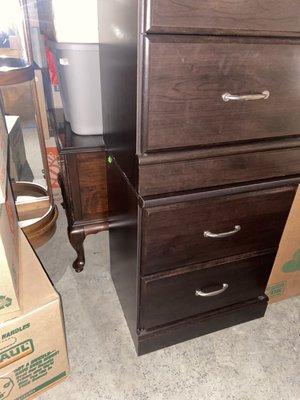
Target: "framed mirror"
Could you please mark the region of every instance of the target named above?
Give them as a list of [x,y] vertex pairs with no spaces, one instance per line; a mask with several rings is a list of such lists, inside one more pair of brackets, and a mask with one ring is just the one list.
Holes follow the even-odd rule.
[[52,236],[55,231],[57,215],[57,209],[53,200],[42,121],[37,89],[37,76],[35,76],[35,66],[32,62],[32,54],[27,15],[26,0],[0,0],[1,13],[0,18],[0,93],[8,134],[8,174],[11,181],[21,227],[27,236],[33,247],[38,247],[43,244]]

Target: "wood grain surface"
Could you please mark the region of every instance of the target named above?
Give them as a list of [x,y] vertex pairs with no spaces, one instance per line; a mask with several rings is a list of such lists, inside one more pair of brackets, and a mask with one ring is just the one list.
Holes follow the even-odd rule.
[[287,0],[283,1],[275,0],[191,0],[147,0],[146,30],[150,32],[204,33],[234,34],[271,35],[275,36],[282,35],[290,36],[295,35],[300,35],[300,28],[299,24],[300,16],[300,4],[298,0]]

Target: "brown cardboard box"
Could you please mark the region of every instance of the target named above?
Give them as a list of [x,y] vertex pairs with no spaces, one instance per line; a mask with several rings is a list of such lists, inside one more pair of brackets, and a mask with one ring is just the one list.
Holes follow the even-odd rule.
[[7,170],[7,155],[8,137],[5,120],[4,116],[3,107],[1,101],[1,97],[0,100],[0,204],[3,204],[5,201],[6,184]]
[[294,296],[300,295],[300,186],[299,186],[293,203],[287,221],[280,243],[278,251],[270,278],[268,283],[267,292],[271,303],[277,302]]
[[50,177],[51,185],[52,189],[58,189],[59,187],[58,179],[58,175],[60,171],[58,160],[59,159],[57,146],[56,145],[55,140],[52,136],[51,138],[45,141],[46,145],[47,160],[48,162]]
[[19,290],[19,233],[18,222],[16,210],[9,181],[6,186],[7,190],[7,196],[5,204],[0,205],[0,322],[6,319],[6,313],[14,312],[20,309],[18,296]]
[[1,93],[3,101],[4,106],[5,114],[10,115],[19,115],[22,123],[27,122],[31,122],[35,120],[35,111],[32,92],[32,85],[31,81],[28,81],[20,83],[11,85],[3,86],[1,88]]
[[23,310],[20,316],[0,324],[0,399],[11,400],[19,400],[33,398],[68,375],[68,362],[60,300],[58,295],[53,288],[42,267],[22,232],[20,230],[21,276],[21,284],[20,291]]

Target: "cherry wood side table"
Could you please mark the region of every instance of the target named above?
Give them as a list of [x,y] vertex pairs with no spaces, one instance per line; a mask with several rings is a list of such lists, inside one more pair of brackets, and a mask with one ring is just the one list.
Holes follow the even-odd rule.
[[108,215],[107,192],[106,167],[106,154],[103,140],[101,135],[82,136],[74,134],[71,130],[70,126],[67,122],[64,127],[57,130],[56,135],[56,140],[59,156],[60,171],[59,176],[59,183],[61,188],[63,199],[63,206],[65,210],[68,222],[68,234],[70,242],[77,254],[77,257],[73,264],[74,271],[81,272],[85,266],[84,241],[87,235],[96,233],[108,229],[108,223],[107,219]]

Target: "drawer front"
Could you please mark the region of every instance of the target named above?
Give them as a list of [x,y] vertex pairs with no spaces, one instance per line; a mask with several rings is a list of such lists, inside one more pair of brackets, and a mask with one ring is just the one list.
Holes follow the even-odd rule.
[[221,259],[226,257],[269,248],[277,247],[296,191],[294,187],[283,188],[197,200],[169,205],[159,206],[143,209],[142,225],[142,251],[141,255],[142,273],[145,275],[186,265],[212,260]]
[[80,203],[81,219],[87,221],[98,219],[106,219],[108,210],[107,197],[106,161],[105,152],[99,152],[95,153],[87,153],[77,154],[76,157],[79,187],[75,189],[80,193]]
[[189,160],[185,161],[175,161],[139,166],[139,193],[144,196],[157,195],[168,193],[215,187],[233,184],[278,178],[288,177],[294,175],[299,175],[300,167],[300,148],[277,149],[240,154],[226,155],[215,157]]
[[283,1],[275,0],[209,0],[147,0],[148,6],[145,30],[149,32],[196,33],[250,34],[255,35],[300,35],[300,29],[299,25],[300,15],[300,5],[298,0],[287,0]]
[[266,42],[249,40],[245,43],[232,39],[201,38],[180,36],[156,37],[152,39],[145,39],[149,54],[145,76],[144,109],[145,116],[142,125],[142,151],[178,148],[270,138],[298,135],[300,131],[300,114],[298,108],[300,101],[300,68],[300,45]]
[[264,293],[267,282],[271,271],[275,256],[272,254],[235,261],[230,263],[164,277],[159,277],[151,279],[143,278],[141,286],[141,311],[140,328],[145,330],[205,312],[218,309],[247,300],[256,298]]

